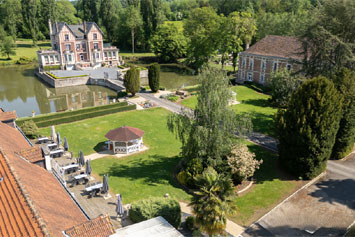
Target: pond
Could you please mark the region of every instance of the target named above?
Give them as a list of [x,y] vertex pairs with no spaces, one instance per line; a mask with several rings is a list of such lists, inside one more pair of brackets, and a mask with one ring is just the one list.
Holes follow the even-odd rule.
[[43,82],[34,75],[34,65],[28,65],[24,66],[0,67],[0,107],[7,111],[16,110],[17,117],[31,116],[33,111],[37,114],[41,114],[59,111],[62,111],[107,104],[109,103],[109,99],[116,96],[116,92],[107,88],[99,86],[88,86],[84,85],[80,86],[61,88],[53,88]]

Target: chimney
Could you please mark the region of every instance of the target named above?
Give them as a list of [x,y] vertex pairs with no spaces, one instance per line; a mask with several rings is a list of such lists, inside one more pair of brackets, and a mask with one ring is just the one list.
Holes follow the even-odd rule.
[[59,29],[58,31],[58,24],[56,20],[55,25],[56,29],[56,33],[58,33]]
[[86,34],[86,21],[84,21],[83,24],[84,34]]
[[42,145],[41,147],[43,156],[44,156],[45,160],[45,167],[50,173],[52,169],[51,166],[51,159],[49,150],[47,146],[46,145]]
[[52,24],[50,18],[48,21],[49,32],[50,36],[53,34],[52,29]]

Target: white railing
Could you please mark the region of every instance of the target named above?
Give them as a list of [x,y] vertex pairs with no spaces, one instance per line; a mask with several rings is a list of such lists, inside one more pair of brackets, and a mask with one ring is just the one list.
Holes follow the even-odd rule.
[[65,172],[63,168],[54,160],[56,159],[51,159],[51,163],[52,169],[57,175],[57,176],[64,185],[66,185],[65,176]]
[[135,145],[134,145],[126,147],[115,147],[115,153],[131,153],[129,152],[139,151],[140,147],[140,146],[141,145],[137,144]]

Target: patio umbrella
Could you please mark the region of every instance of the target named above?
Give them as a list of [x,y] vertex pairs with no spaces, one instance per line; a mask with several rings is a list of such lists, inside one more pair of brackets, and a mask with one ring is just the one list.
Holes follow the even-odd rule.
[[52,141],[55,141],[57,137],[56,136],[55,128],[52,124],[51,129],[51,137]]
[[66,137],[64,137],[64,150],[67,151],[69,150],[69,147]]
[[105,174],[103,177],[103,191],[102,189],[103,193],[107,193],[109,189],[108,180],[108,176]]
[[90,175],[92,170],[91,167],[91,160],[87,160],[86,162],[86,166],[85,173],[88,175]]
[[57,132],[57,141],[58,147],[61,143],[61,139],[60,134],[61,133]]
[[122,216],[124,213],[122,202],[121,196],[122,195],[118,194],[116,208],[116,212],[118,216]]
[[82,168],[85,164],[85,161],[84,156],[82,151],[80,151],[79,154],[79,164]]

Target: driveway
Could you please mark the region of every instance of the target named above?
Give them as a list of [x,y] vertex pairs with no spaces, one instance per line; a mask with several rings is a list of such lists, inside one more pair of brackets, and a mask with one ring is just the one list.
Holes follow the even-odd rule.
[[245,236],[342,236],[345,234],[347,227],[351,225],[355,219],[355,153],[352,153],[348,159],[344,161],[328,161],[328,165],[326,175],[317,182],[304,189],[301,190],[275,208],[246,230],[242,235]]

